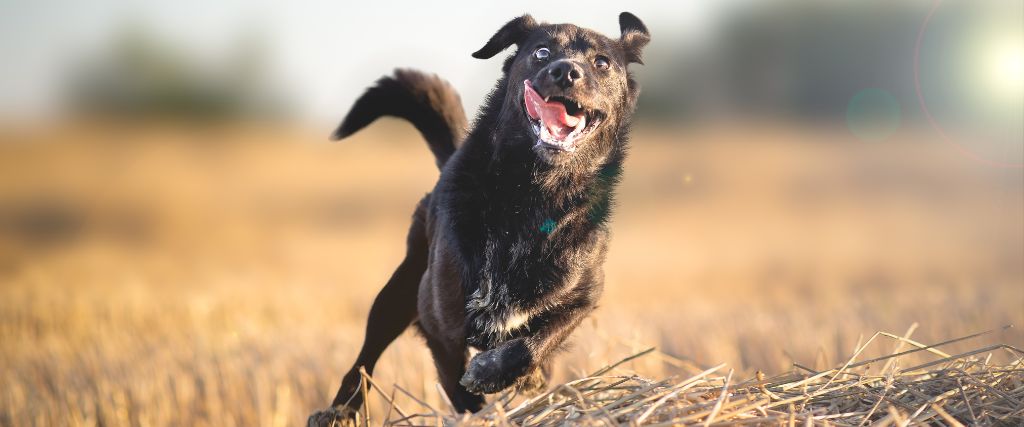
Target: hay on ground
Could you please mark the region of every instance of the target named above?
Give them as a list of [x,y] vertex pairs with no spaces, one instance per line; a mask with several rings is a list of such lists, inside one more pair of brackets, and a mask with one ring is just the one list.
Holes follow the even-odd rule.
[[[975,425],[1024,425],[1024,351],[1009,345],[993,345],[954,355],[944,353],[939,347],[982,335],[978,334],[931,345],[925,345],[909,340],[909,330],[905,337],[879,332],[866,342],[842,366],[819,372],[797,365],[792,373],[767,378],[759,372],[752,378],[738,382],[723,363],[686,379],[651,380],[635,375],[615,374],[619,365],[654,352],[653,348],[631,356],[585,377],[549,388],[547,392],[512,406],[511,392],[492,399],[492,403],[476,414],[455,415],[450,409],[434,408],[397,386],[388,394],[368,377],[366,392],[380,396],[389,404],[388,412],[369,422],[375,425],[406,426],[466,425],[471,426],[656,425],[691,425],[714,426],[751,425],[836,425],[840,426]],[[887,356],[864,360],[857,360],[866,347],[880,337],[896,340],[902,348]],[[929,352],[935,360],[901,369],[897,362],[902,355]],[[395,405],[395,393],[405,394],[420,406],[413,412]],[[1008,364],[991,364],[993,354],[1002,352],[1010,355]]]

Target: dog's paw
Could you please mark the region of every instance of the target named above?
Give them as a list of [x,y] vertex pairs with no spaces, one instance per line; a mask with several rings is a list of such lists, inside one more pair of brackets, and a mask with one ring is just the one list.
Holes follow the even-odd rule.
[[523,375],[526,367],[519,358],[502,348],[479,353],[472,359],[466,372],[459,382],[470,392],[487,394],[496,393],[515,384],[516,380]]
[[307,423],[307,427],[354,427],[359,425],[359,419],[360,415],[357,411],[347,407],[339,407],[335,408],[331,408],[316,412],[309,416]]
[[467,370],[459,382],[468,390],[473,393],[495,393],[511,385],[512,381],[503,380],[502,361],[497,351],[492,350],[480,353],[472,359]]

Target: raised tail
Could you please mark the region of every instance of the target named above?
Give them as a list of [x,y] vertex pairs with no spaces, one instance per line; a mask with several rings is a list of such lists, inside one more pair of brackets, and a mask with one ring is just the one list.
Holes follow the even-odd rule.
[[466,130],[467,121],[459,95],[447,82],[436,76],[409,69],[396,69],[393,76],[383,76],[358,99],[332,136],[335,141],[351,135],[383,116],[392,116],[406,119],[416,127],[426,140],[434,156],[439,170],[456,150],[456,142],[462,138]]

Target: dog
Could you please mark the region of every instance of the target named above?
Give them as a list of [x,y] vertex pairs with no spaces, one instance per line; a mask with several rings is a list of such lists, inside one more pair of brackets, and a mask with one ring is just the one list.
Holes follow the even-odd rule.
[[[345,376],[329,410],[312,414],[308,425],[330,425],[336,419],[352,417],[363,402],[360,367],[370,374],[384,349],[410,325],[415,325],[432,353],[441,386],[457,412],[476,412],[484,406],[484,395],[515,386],[525,390],[545,387],[552,356],[581,321],[594,310],[603,287],[602,267],[609,239],[608,222],[627,147],[627,136],[640,89],[627,66],[641,62],[641,52],[650,39],[649,30],[634,14],[619,14],[620,36],[614,39],[575,25],[538,23],[528,14],[508,21],[472,56],[486,60],[515,45],[517,50],[504,61],[503,72],[469,129],[457,91],[436,76],[401,69],[379,80],[357,100],[332,137],[345,139],[384,115],[409,120],[427,141],[441,174],[434,188],[417,204],[407,238],[405,257],[372,304],[364,342],[352,367]],[[480,352],[468,360],[470,347]]]

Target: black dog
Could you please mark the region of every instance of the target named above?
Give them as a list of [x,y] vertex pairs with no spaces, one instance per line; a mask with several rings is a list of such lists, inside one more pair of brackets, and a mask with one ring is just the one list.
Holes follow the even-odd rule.
[[[310,425],[326,424],[362,405],[359,366],[371,372],[384,349],[408,326],[417,325],[433,355],[442,386],[457,411],[478,411],[484,403],[483,395],[511,387],[542,387],[547,375],[549,357],[596,304],[603,285],[602,267],[608,240],[607,221],[625,153],[628,127],[640,89],[627,69],[629,63],[641,63],[641,51],[651,38],[644,24],[630,12],[619,15],[621,36],[616,40],[570,24],[544,25],[525,15],[506,23],[473,57],[487,59],[516,44],[517,51],[505,60],[502,75],[468,133],[464,136],[466,121],[458,94],[443,80],[405,69],[380,80],[359,98],[333,137],[345,138],[384,115],[408,119],[425,137],[442,173],[435,187],[417,206],[407,240],[407,256],[377,297],[370,312],[364,344],[351,370],[345,376],[330,410],[312,415]],[[466,366],[470,345],[481,351]]]

